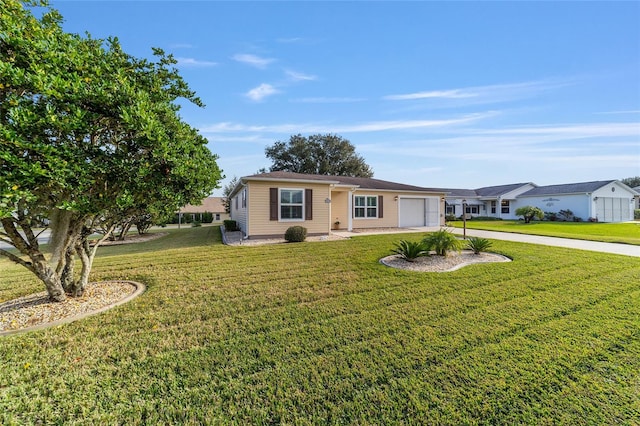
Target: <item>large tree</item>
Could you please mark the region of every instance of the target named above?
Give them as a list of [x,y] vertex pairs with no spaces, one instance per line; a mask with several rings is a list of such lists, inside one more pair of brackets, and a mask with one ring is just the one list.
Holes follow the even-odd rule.
[[[27,268],[42,280],[52,300],[61,301],[68,295],[77,296],[83,293],[99,242],[90,246],[88,237],[100,226],[113,230],[120,217],[147,206],[162,205],[172,209],[201,199],[217,186],[222,174],[216,163],[217,157],[208,150],[205,139],[179,117],[176,100],[185,99],[198,105],[202,104],[174,68],[175,60],[158,49],[154,50],[155,60],[138,59],[123,52],[117,39],[99,40],[66,33],[61,28],[61,15],[48,7],[39,19],[30,12],[29,5],[47,6],[39,1],[28,2],[27,8],[19,0],[2,0],[0,19],[0,200],[0,240],[14,246],[19,251],[0,250],[0,254]],[[43,220],[49,223],[51,236],[47,253],[40,246],[32,224]],[[81,259],[82,270],[77,277],[73,270],[75,255]]]
[[633,188],[640,186],[640,176],[636,176],[634,177],[630,177],[622,179],[621,178],[621,182],[630,187]]
[[265,149],[266,156],[272,160],[271,171],[286,171],[299,173],[357,177],[373,177],[373,172],[361,156],[355,152],[355,147],[347,140],[338,135],[326,134],[318,134],[305,137],[299,134],[291,136],[288,142],[278,141]]

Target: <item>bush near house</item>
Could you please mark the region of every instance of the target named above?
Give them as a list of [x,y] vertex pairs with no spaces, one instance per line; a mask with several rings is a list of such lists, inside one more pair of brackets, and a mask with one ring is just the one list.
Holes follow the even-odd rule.
[[241,229],[239,229],[236,221],[227,219],[223,221],[223,226],[224,224],[225,231],[230,232],[238,231]]
[[525,222],[525,223],[529,223],[534,219],[542,220],[544,216],[544,212],[540,208],[532,206],[524,206],[516,209],[515,214],[517,216],[522,216]]
[[300,226],[292,226],[287,229],[284,237],[287,242],[301,242],[305,241],[307,233],[307,228]]
[[634,220],[640,220],[640,209],[635,209],[634,212]]

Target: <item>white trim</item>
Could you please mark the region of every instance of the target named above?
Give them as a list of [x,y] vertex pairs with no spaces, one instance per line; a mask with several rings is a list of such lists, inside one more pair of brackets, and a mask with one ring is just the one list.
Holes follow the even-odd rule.
[[[305,222],[305,188],[278,188],[278,222]],[[300,219],[294,218],[282,218],[281,215],[282,212],[281,207],[282,207],[281,200],[281,191],[300,191],[302,194],[302,204],[300,205],[302,210]],[[298,203],[289,203],[284,206],[298,206]]]

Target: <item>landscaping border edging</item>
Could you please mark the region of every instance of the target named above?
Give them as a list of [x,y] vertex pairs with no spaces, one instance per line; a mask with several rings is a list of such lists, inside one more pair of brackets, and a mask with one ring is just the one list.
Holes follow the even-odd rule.
[[125,297],[119,300],[92,311],[87,312],[53,321],[19,329],[2,331],[0,333],[0,337],[29,332],[66,324],[101,313],[128,302],[142,294],[146,289],[146,285],[139,282],[127,280],[113,280],[109,281],[101,281],[102,283],[109,282],[117,282],[130,284],[135,287],[134,291]]

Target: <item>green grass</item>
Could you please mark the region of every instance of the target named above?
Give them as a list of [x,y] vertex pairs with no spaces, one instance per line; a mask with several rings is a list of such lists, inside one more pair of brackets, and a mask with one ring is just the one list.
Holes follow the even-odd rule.
[[[470,220],[466,222],[467,229],[474,229],[548,236],[607,242],[622,243],[640,245],[640,222],[612,223],[568,222],[559,222],[537,221],[526,224],[522,221],[482,221]],[[454,221],[449,223],[452,227],[463,228],[463,221]]]
[[[492,250],[510,256],[514,262],[475,265],[445,274],[416,273],[388,268],[378,263],[400,239],[419,241],[421,234],[365,236],[343,241],[246,247],[222,247],[216,227],[171,230],[169,236],[145,244],[102,248],[94,269],[94,279],[134,279],[148,284],[148,291],[131,302],[85,320],[45,330],[0,338],[0,424],[399,424],[637,424],[640,407],[640,259],[575,250],[493,241]],[[16,267],[0,261],[0,301],[41,290],[38,284]]]

